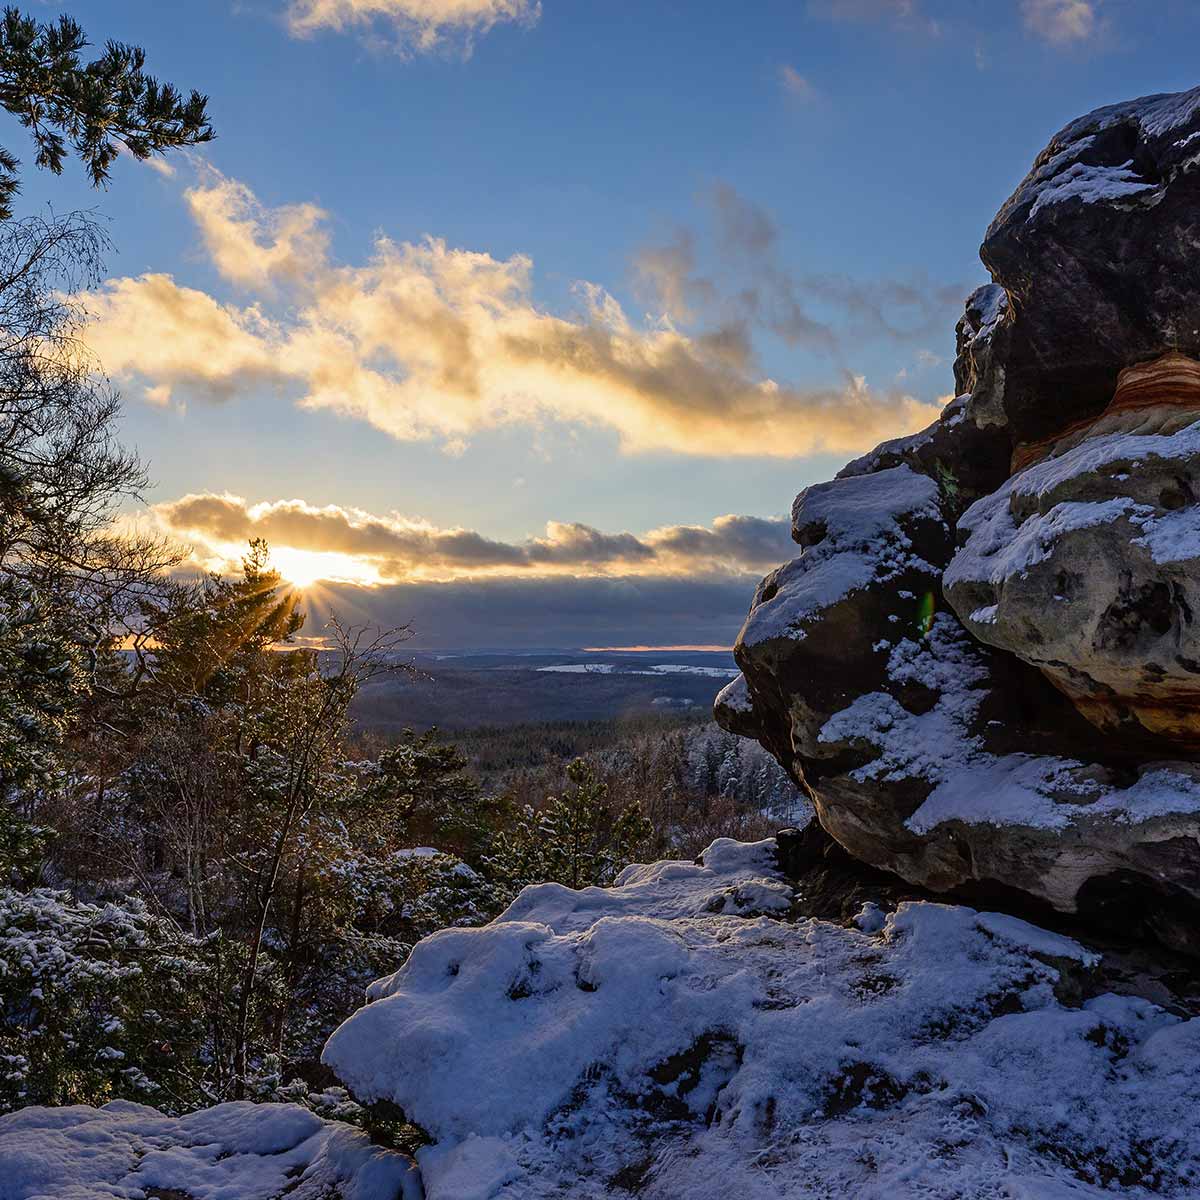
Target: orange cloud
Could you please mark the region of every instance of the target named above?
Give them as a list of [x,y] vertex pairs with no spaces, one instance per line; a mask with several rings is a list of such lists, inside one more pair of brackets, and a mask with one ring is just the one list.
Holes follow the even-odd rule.
[[639,535],[627,532],[608,533],[577,522],[548,521],[543,534],[517,542],[499,541],[462,527],[444,528],[396,514],[382,516],[334,505],[318,507],[297,499],[252,504],[235,495],[202,493],[155,505],[150,512],[163,531],[192,545],[195,562],[222,571],[235,566],[250,537],[265,537],[285,573],[289,566],[318,577],[368,584],[387,582],[467,579],[503,576],[724,574],[763,571],[794,555],[789,520],[730,515],[718,517],[710,526],[667,525]]
[[286,12],[288,27],[295,36],[308,36],[323,30],[369,29],[380,24],[391,27],[399,49],[427,51],[440,47],[449,37],[463,38],[468,51],[473,37],[487,32],[497,24],[508,22],[531,24],[540,19],[541,7],[537,0],[290,0]]
[[1101,25],[1095,0],[1021,0],[1021,13],[1026,27],[1034,34],[1055,45],[1066,45],[1088,41],[1099,32]]

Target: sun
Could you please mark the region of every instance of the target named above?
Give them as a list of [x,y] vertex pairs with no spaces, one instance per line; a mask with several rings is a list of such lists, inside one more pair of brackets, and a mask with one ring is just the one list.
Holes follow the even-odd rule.
[[340,552],[307,550],[283,546],[271,546],[271,562],[280,575],[297,590],[306,591],[321,582],[353,583],[362,586],[375,586],[381,582],[378,572],[370,562]]

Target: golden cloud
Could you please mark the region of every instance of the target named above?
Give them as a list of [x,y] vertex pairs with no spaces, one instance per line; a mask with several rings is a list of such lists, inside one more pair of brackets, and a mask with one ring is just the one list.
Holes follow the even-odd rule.
[[[332,262],[319,208],[305,205],[266,210],[244,185],[220,178],[190,190],[187,198],[215,267],[231,282],[254,293],[258,301],[243,307],[226,304],[159,274],[110,281],[90,298],[89,341],[110,374],[142,381],[159,403],[178,390],[219,401],[254,383],[289,389],[300,404],[367,421],[400,440],[439,439],[454,448],[475,432],[508,424],[556,420],[615,431],[627,452],[666,451],[689,454],[797,456],[861,451],[886,438],[915,431],[935,419],[941,407],[901,393],[875,391],[860,377],[847,376],[839,387],[798,389],[755,374],[746,332],[738,325],[691,337],[665,319],[650,326],[634,326],[614,297],[593,283],[578,284],[579,313],[569,318],[545,312],[531,299],[533,262],[524,254],[501,259],[429,238],[415,244],[379,238],[366,265],[348,266]],[[289,301],[286,317],[269,318],[261,307],[282,291]]]
[[1100,31],[1101,25],[1096,3],[1092,0],[1021,0],[1021,14],[1028,30],[1052,44],[1063,45],[1088,41]]
[[282,570],[304,583],[320,578],[368,584],[507,576],[727,574],[766,570],[793,556],[789,520],[729,515],[719,517],[709,526],[664,526],[639,535],[627,532],[608,533],[577,522],[548,521],[544,534],[517,542],[498,541],[461,527],[443,528],[396,514],[384,516],[334,505],[318,507],[296,499],[251,504],[236,495],[201,493],[158,504],[150,511],[164,532],[191,543],[195,561],[213,570],[233,568],[251,537],[266,537]]
[[325,29],[337,31],[372,26],[381,22],[392,26],[402,47],[425,51],[436,48],[449,35],[458,35],[468,39],[504,22],[535,23],[540,16],[541,7],[537,0],[290,0],[286,12],[289,29],[295,36],[307,36]]

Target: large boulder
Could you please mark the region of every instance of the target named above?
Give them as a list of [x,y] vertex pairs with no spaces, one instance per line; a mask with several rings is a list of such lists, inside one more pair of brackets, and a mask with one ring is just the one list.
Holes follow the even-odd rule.
[[1112,396],[1119,370],[1172,349],[1200,358],[1200,263],[1194,249],[1200,241],[1200,96],[1199,88],[1183,93],[1148,97],[1103,108],[1077,119],[1056,134],[987,230],[980,255],[1019,316],[1007,355],[1004,408],[1016,444],[1039,440],[1102,409]]
[[797,498],[793,532],[801,553],[763,579],[734,650],[743,678],[721,696],[716,717],[730,730],[759,739],[810,793],[823,827],[852,855],[932,890],[1075,912],[1200,953],[1200,399],[1200,273],[1190,250],[1200,239],[1200,95],[1197,91],[1101,109],[1058,134],[991,226],[982,253],[996,281],[972,294],[957,329],[956,398],[928,430],[883,445]]
[[[974,504],[958,523],[967,539],[943,575],[946,596],[971,634],[1038,667],[1090,720],[1111,733],[1161,737],[1164,751],[1200,750],[1200,447],[1200,363],[1167,361],[1161,368],[1131,368],[1124,378],[1147,404],[1121,403],[1123,390],[1087,437],[1068,436],[1069,447],[1014,475],[998,491]],[[1154,398],[1153,375],[1167,376],[1167,394]]]

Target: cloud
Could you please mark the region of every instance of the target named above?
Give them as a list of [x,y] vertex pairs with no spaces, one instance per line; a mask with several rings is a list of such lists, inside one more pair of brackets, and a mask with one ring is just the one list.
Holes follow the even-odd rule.
[[416,635],[413,649],[534,648],[610,645],[732,645],[745,616],[753,583],[741,575],[711,578],[632,576],[604,577],[517,578],[511,577],[403,584],[368,588],[333,583],[316,596],[306,596],[304,606],[311,615],[305,632],[318,635],[322,619],[332,610],[345,619],[390,627],[411,623]]
[[789,64],[782,64],[778,70],[779,83],[789,95],[803,102],[810,102],[816,99],[818,95],[817,89],[810,80]]
[[767,212],[721,181],[709,193],[713,240],[721,256],[722,278],[698,273],[699,237],[686,227],[676,230],[666,244],[644,248],[634,261],[638,279],[669,318],[678,321],[704,311],[718,313],[726,330],[737,330],[740,323],[763,327],[791,346],[835,354],[845,340],[856,345],[872,339],[917,344],[951,326],[966,288],[959,284],[935,284],[922,277],[860,281],[843,275],[797,272],[789,269],[782,255],[778,228]]
[[286,12],[287,25],[294,36],[305,37],[324,30],[340,32],[355,29],[366,32],[382,27],[388,29],[394,46],[405,51],[429,52],[443,45],[450,39],[457,39],[468,53],[474,37],[486,33],[499,23],[534,24],[541,16],[541,5],[535,0],[290,0]]
[[125,373],[136,358],[138,376],[152,382],[147,395],[156,405],[169,402],[173,387],[186,386],[216,399],[228,399],[242,386],[280,380],[279,358],[271,347],[278,333],[257,308],[239,308],[223,305],[202,291],[179,286],[168,274],[147,274],[140,277],[109,280],[85,302],[88,313],[87,341],[104,366],[115,373]]
[[[688,454],[801,456],[818,452],[854,452],[929,424],[941,407],[901,393],[876,391],[848,371],[835,386],[797,389],[757,372],[744,316],[749,310],[792,344],[829,343],[824,326],[810,319],[784,280],[762,286],[740,317],[692,337],[669,318],[638,326],[604,288],[583,281],[575,289],[578,310],[568,317],[547,312],[532,300],[532,260],[521,254],[499,260],[484,252],[452,248],[436,237],[409,243],[379,237],[369,261],[356,267],[333,262],[319,209],[303,204],[267,210],[244,185],[216,177],[188,192],[187,199],[214,265],[230,282],[252,293],[246,306],[229,305],[160,274],[111,280],[88,298],[90,343],[111,375],[141,381],[159,404],[175,395],[222,401],[250,384],[278,387],[305,406],[363,420],[401,440],[439,440],[452,451],[477,431],[505,425],[556,421],[613,430],[626,452],[669,451]],[[718,196],[724,238],[766,254],[775,230],[765,215]],[[679,262],[646,269],[659,288],[687,262],[681,246]],[[282,294],[288,300],[282,315],[270,316],[262,307]]]
[[1021,0],[1020,9],[1026,28],[1036,35],[1055,45],[1066,45],[1088,41],[1099,32],[1100,22],[1095,0]]
[[[498,541],[461,527],[444,528],[396,514],[381,516],[334,505],[318,507],[297,499],[252,504],[231,494],[201,493],[153,506],[150,513],[164,532],[192,544],[195,561],[213,570],[234,568],[249,538],[265,537],[286,572],[289,561],[315,579],[326,566],[331,578],[366,584],[411,580],[445,580],[509,575],[551,577],[562,575],[710,575],[764,571],[795,555],[788,519],[725,515],[708,525],[667,525],[638,536],[628,532],[607,533],[578,522],[548,521],[544,534],[517,542]],[[328,557],[300,560],[297,554]]]
[[247,186],[207,169],[208,183],[185,191],[186,202],[218,271],[233,282],[248,288],[268,286],[280,281],[299,283],[311,263],[323,260],[328,250],[328,237],[321,224],[328,214],[313,204],[288,205],[265,211]]

